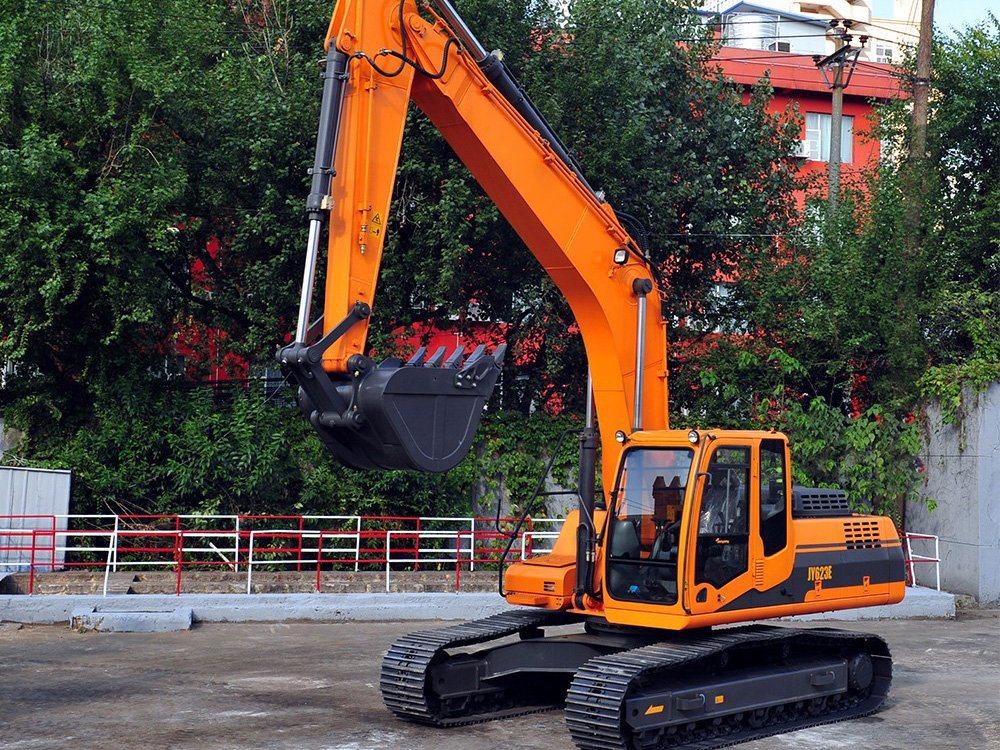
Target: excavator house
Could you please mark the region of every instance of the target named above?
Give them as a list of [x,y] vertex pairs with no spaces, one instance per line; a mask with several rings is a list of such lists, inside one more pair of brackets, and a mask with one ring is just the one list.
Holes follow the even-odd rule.
[[[894,603],[904,598],[904,562],[899,536],[890,518],[853,513],[842,491],[793,487],[788,440],[780,432],[669,429],[665,326],[655,268],[501,60],[481,44],[448,0],[419,7],[411,0],[338,0],[327,35],[321,114],[307,211],[309,230],[296,339],[277,354],[282,366],[299,387],[300,407],[339,462],[361,470],[447,471],[465,457],[499,375],[503,351],[418,351],[410,358],[376,362],[364,354],[407,110],[412,100],[442,134],[564,295],[579,324],[589,362],[587,419],[580,435],[579,502],[551,551],[501,569],[501,593],[513,607],[505,613],[454,626],[414,633],[393,644],[383,659],[380,686],[386,707],[399,719],[445,728],[563,706],[571,737],[581,750],[719,747],[805,727],[867,715],[879,709],[889,690],[892,668],[888,646],[879,637],[854,632],[747,624],[770,618]],[[312,319],[314,284],[323,234],[329,241],[322,316]],[[594,491],[599,470],[604,491]]]

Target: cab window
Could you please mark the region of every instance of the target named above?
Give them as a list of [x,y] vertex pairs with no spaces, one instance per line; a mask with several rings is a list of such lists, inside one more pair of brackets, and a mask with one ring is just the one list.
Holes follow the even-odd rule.
[[630,450],[625,456],[618,482],[614,511],[610,520],[606,580],[609,591],[615,599],[670,604],[677,602],[677,560],[684,500],[693,458],[693,450],[688,448],[644,448]]
[[760,448],[760,529],[765,556],[770,556],[784,549],[787,543],[787,512],[785,450],[785,443],[780,440],[762,440]]
[[696,584],[707,583],[719,589],[748,569],[749,528],[750,448],[746,446],[720,446],[714,450],[703,489],[699,511],[695,579]]

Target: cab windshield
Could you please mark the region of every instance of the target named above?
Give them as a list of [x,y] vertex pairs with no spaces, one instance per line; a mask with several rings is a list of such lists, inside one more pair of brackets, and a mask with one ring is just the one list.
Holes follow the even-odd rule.
[[614,511],[610,521],[606,579],[610,594],[616,599],[671,604],[676,603],[678,587],[677,562],[683,505],[694,455],[692,448],[635,448],[626,454],[618,481]]

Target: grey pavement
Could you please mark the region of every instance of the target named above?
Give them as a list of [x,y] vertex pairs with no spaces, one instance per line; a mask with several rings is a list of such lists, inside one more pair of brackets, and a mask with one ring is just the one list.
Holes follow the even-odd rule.
[[[405,750],[478,750],[482,749],[569,750],[572,746],[558,711],[450,730],[437,730],[400,723],[382,707],[377,688],[380,656],[392,640],[409,631],[435,623],[347,622],[337,623],[202,624],[188,631],[164,633],[77,633],[64,626],[0,626],[0,746],[6,750],[71,747],[77,750],[138,747],[213,750],[259,749],[362,750],[382,748]],[[886,709],[875,717],[802,731],[743,745],[748,750],[840,750],[871,747],[880,750],[974,750],[1000,748],[1000,622],[993,613],[943,620],[840,623],[836,626],[875,632],[887,639],[895,657],[895,683]]]

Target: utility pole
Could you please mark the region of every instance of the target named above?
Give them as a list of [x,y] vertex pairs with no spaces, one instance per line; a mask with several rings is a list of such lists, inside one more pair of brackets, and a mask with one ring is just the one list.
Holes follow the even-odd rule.
[[935,0],[923,0],[922,4],[917,55],[917,64],[913,90],[912,133],[910,148],[910,156],[912,160],[921,160],[926,157],[927,139],[929,85],[931,70],[933,27],[933,19]]
[[853,37],[849,32],[854,23],[851,19],[834,19],[829,22],[836,42],[836,48],[833,53],[824,58],[814,57],[815,63],[822,73],[832,94],[828,189],[828,200],[831,213],[836,211],[839,199],[841,168],[843,101],[844,90],[849,84],[854,72],[859,54],[867,40],[866,35],[859,38],[860,43],[858,47],[853,46]]
[[909,257],[914,257],[923,238],[922,211],[928,188],[926,157],[929,108],[929,88],[932,58],[933,20],[935,0],[923,0],[922,5],[917,54],[917,64],[913,87],[911,131],[908,160],[906,167],[904,187],[906,193],[906,222],[911,231],[906,243],[906,252]]
[[847,32],[850,22],[831,21],[833,28],[837,47],[834,53],[835,61],[832,65],[832,100],[830,142],[828,187],[828,202],[831,214],[835,213],[838,205],[841,167],[844,76],[844,56],[840,52],[849,44]]

